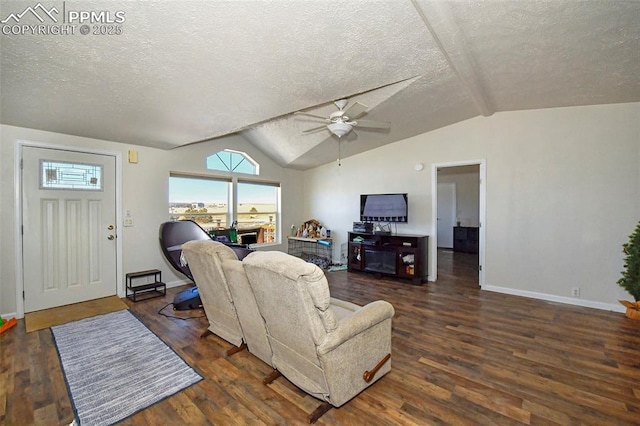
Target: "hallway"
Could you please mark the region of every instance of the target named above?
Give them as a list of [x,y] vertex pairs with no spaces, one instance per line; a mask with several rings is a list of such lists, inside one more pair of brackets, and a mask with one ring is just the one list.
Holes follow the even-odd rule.
[[443,284],[448,283],[452,285],[475,288],[479,287],[479,277],[478,268],[479,258],[478,254],[471,254],[459,252],[455,252],[450,249],[446,249],[438,248],[438,263],[437,280],[438,284]]

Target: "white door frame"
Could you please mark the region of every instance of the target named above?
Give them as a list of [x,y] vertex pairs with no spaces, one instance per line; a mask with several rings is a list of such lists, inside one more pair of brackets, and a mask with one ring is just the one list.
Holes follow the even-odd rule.
[[53,149],[92,154],[115,156],[115,169],[116,198],[115,202],[116,216],[116,283],[117,295],[121,298],[125,296],[122,270],[122,240],[121,236],[122,222],[121,206],[122,202],[122,152],[102,150],[23,140],[18,140],[15,152],[14,165],[14,177],[15,225],[15,244],[16,262],[15,266],[16,306],[16,315],[19,319],[24,317],[24,301],[23,297],[24,285],[23,241],[22,228],[23,213],[22,208],[22,179],[21,160],[24,147],[29,147]]
[[437,173],[439,168],[475,165],[479,166],[479,234],[479,284],[481,288],[484,286],[486,269],[485,262],[486,220],[486,160],[483,159],[479,160],[474,160],[432,164],[432,226],[431,235],[434,237],[429,239],[429,249],[430,279],[437,282]]

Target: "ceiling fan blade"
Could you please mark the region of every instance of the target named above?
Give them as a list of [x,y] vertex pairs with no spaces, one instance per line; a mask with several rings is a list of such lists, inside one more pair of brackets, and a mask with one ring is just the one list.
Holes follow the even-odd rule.
[[354,119],[362,115],[366,111],[368,107],[358,102],[355,102],[345,110],[343,115],[346,115],[350,119]]
[[354,126],[361,127],[373,128],[384,129],[389,129],[390,127],[390,123],[388,122],[377,121],[371,120],[366,120],[362,119],[364,120],[355,120],[355,122]]
[[327,129],[327,127],[326,125],[322,125],[322,126],[312,128],[304,130],[303,129],[303,133],[310,133],[315,132],[321,130]]
[[325,117],[313,114],[302,112],[294,112],[294,115],[302,115],[312,117],[323,120],[324,121],[329,121],[329,119]]

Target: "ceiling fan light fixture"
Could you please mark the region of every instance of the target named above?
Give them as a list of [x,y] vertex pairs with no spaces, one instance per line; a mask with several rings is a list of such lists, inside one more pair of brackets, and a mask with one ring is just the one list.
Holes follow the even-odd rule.
[[348,103],[348,100],[346,99],[341,99],[334,102],[334,103],[341,111],[345,108]]
[[352,126],[346,123],[342,122],[335,122],[328,125],[327,126],[330,131],[339,138],[347,134],[352,130]]
[[[367,112],[367,107],[359,102],[355,102],[347,108],[348,102],[346,99],[341,99],[334,102],[339,109],[331,113],[328,118],[318,115],[300,111],[293,113],[296,115],[303,115],[322,120],[327,123],[326,128],[334,135],[340,138],[350,133],[356,127],[379,129],[389,129],[391,123],[372,120],[362,119],[358,118]],[[326,126],[322,126],[310,129],[303,130],[303,133],[310,133],[323,128]]]

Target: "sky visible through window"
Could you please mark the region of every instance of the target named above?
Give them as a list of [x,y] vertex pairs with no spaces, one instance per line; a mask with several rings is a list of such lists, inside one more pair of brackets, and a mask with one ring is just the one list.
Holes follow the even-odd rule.
[[[227,203],[227,190],[228,182],[205,179],[198,179],[178,177],[170,177],[169,194],[169,200],[173,203],[191,203],[195,202],[212,203]],[[257,203],[270,203],[274,202],[275,196],[275,187],[261,185],[241,184],[238,188],[238,194],[240,201],[246,203],[250,202]]]
[[223,150],[208,157],[206,161],[208,169],[213,170],[229,171],[237,173],[256,174],[256,169],[254,164],[248,160],[246,154],[227,150]]
[[243,203],[275,203],[277,198],[277,187],[271,186],[259,185],[247,183],[238,183],[238,202]]
[[227,203],[227,188],[230,183],[221,181],[202,179],[195,179],[179,177],[170,177],[169,194],[169,200],[173,203],[191,203],[195,202],[214,203]]

